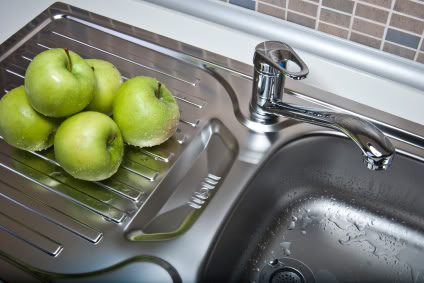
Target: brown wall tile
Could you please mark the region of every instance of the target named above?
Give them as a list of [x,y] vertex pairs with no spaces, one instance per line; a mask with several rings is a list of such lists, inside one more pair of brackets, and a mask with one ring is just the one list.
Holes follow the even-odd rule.
[[[359,1],[365,2],[371,4],[372,4],[386,8],[391,9],[392,1],[392,0],[361,0]],[[395,1],[397,0],[394,0]]]
[[258,3],[262,2],[270,4],[284,8],[286,8],[286,1],[288,0],[260,0]]
[[349,0],[323,0],[322,2],[322,6],[328,7],[331,8],[348,13],[352,13],[353,12],[354,2]]
[[385,28],[384,26],[369,22],[358,18],[354,18],[353,26],[353,30],[359,31],[376,37],[382,38],[384,34],[384,30]]
[[318,28],[318,30],[323,32],[337,36],[342,38],[347,39],[348,35],[348,30],[347,30],[330,25],[320,22]]
[[409,59],[413,60],[416,52],[412,50],[401,47],[387,42],[384,43],[383,51],[389,52],[389,53],[393,54]]
[[297,11],[307,15],[314,16],[314,18],[317,14],[318,6],[314,4],[300,0],[289,0],[288,7],[289,10]]
[[417,62],[422,63],[424,64],[424,53],[419,53],[417,58]]
[[420,35],[423,33],[424,29],[424,20],[422,21],[421,21],[404,16],[393,13],[391,18],[390,25],[391,26],[395,27],[412,32],[416,33]]
[[271,16],[276,17],[283,19],[285,19],[285,10],[283,9],[278,8],[258,2],[258,4],[257,11]]
[[[258,12],[282,19],[287,15],[286,20],[298,24],[329,34],[369,46],[378,49],[383,45],[383,51],[414,60],[417,51],[416,62],[424,64],[424,0],[215,0],[220,2],[232,3],[250,9],[256,8]],[[319,9],[321,9],[319,19],[317,17]],[[388,23],[389,15],[391,15]]]
[[424,19],[424,1],[422,5],[421,3],[414,2],[407,0],[396,0],[395,7],[394,5],[394,10],[397,11],[413,16],[423,19]]
[[297,14],[290,12],[288,12],[287,16],[287,20],[291,22],[299,24],[314,29],[315,27],[316,20],[311,18],[307,17]]
[[320,20],[329,23],[336,24],[336,25],[349,28],[350,24],[351,16],[350,16],[333,11],[322,8],[321,11],[320,16]]
[[358,16],[369,19],[386,24],[389,12],[376,8],[366,5],[357,3],[357,5],[355,14]]
[[350,38],[350,40],[355,42],[363,44],[374,48],[379,49],[381,44],[381,40],[378,40],[364,35],[352,32]]

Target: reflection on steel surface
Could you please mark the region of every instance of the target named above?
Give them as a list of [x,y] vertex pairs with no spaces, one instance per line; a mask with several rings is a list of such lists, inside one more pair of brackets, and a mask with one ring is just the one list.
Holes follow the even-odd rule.
[[[219,55],[61,3],[56,3],[0,46],[0,90],[6,92],[22,84],[26,68],[34,56],[48,48],[68,48],[85,57],[107,60],[116,65],[125,78],[141,75],[152,76],[163,82],[175,94],[184,121],[171,139],[157,147],[141,149],[126,145],[124,164],[112,178],[101,182],[86,182],[73,179],[55,163],[53,151],[27,152],[15,150],[0,139],[0,187],[1,225],[6,228],[0,230],[0,266],[2,281],[27,281],[91,280],[106,281],[155,279],[159,281],[195,282],[212,275],[231,274],[239,262],[238,257],[252,242],[256,248],[258,233],[267,232],[265,224],[293,219],[283,211],[298,204],[312,211],[307,202],[292,202],[305,192],[316,193],[325,200],[332,198],[324,192],[332,187],[335,195],[343,199],[346,195],[372,196],[372,205],[365,201],[359,204],[372,210],[373,204],[381,203],[382,210],[400,205],[394,214],[400,218],[392,221],[397,227],[402,219],[407,231],[422,226],[416,219],[422,219],[421,209],[415,205],[421,203],[419,169],[424,159],[424,127],[295,81],[286,81],[285,103],[326,107],[369,119],[389,135],[399,154],[389,171],[391,175],[375,174],[358,165],[356,148],[336,131],[280,117],[272,124],[259,124],[250,110],[249,100],[252,90],[252,67]],[[338,177],[339,183],[326,183],[325,172]],[[329,169],[315,179],[312,172],[318,168]],[[186,203],[194,196],[198,210]],[[303,141],[309,146],[293,147],[292,143]],[[294,241],[290,247],[293,256],[297,256]],[[392,183],[401,185],[385,190]],[[315,138],[324,138],[324,142],[315,142]],[[366,195],[359,187],[369,189]],[[356,245],[354,239],[347,247]],[[354,255],[346,261],[353,262]],[[410,252],[408,248],[401,257]]]

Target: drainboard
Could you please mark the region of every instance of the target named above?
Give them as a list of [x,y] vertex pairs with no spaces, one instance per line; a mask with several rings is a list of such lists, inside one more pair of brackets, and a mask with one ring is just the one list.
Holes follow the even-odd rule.
[[[124,38],[129,37],[121,32],[118,37],[112,20],[112,27],[106,28],[72,16],[74,8],[61,4],[56,4],[66,10],[49,9],[49,13],[59,13],[52,17],[40,16],[33,21],[42,25],[29,25],[21,31],[29,33],[0,55],[0,88],[4,94],[16,87],[24,84],[25,70],[37,54],[48,49],[66,47],[85,58],[96,58],[106,60],[114,64],[121,72],[124,80],[141,75],[154,77],[163,82],[175,96],[181,112],[180,124],[175,134],[164,144],[150,148],[139,148],[127,145],[122,163],[116,174],[104,181],[91,182],[74,179],[56,162],[52,148],[39,152],[24,151],[11,147],[0,136],[0,241],[7,244],[0,246],[0,257],[36,274],[84,273],[102,269],[136,256],[152,253],[147,245],[143,245],[139,242],[175,239],[190,228],[219,187],[236,156],[237,145],[233,136],[219,120],[210,117],[209,108],[213,106],[210,77],[207,73],[177,59],[153,50]],[[141,248],[135,249],[131,241],[138,241]],[[158,259],[156,265],[164,267]],[[97,16],[90,13],[91,20]]]

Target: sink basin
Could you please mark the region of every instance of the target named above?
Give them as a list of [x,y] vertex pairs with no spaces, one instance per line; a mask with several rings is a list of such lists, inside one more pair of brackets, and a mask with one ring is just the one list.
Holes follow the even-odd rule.
[[293,280],[277,282],[314,282],[310,278],[311,272],[316,282],[422,282],[424,278],[424,184],[424,164],[403,155],[397,154],[391,168],[383,172],[372,172],[364,167],[357,148],[347,139],[329,135],[316,135],[298,139],[278,149],[250,182],[223,228],[205,266],[203,280],[214,282],[275,282],[283,277]]

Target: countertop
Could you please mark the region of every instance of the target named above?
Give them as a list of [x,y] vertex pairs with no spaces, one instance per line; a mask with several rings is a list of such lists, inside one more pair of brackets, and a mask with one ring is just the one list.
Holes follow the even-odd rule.
[[[254,48],[257,44],[267,39],[255,36],[187,15],[138,0],[92,0],[88,1],[80,0],[64,0],[63,2],[134,26],[196,46],[251,65]],[[303,82],[333,93],[415,122],[424,125],[424,112],[421,108],[424,104],[424,92],[420,90],[406,86],[369,74],[361,72],[350,67],[335,63],[307,53],[299,51],[298,53],[308,65],[310,69],[310,76]],[[52,0],[2,0],[0,12],[0,43],[4,41],[56,1]]]

